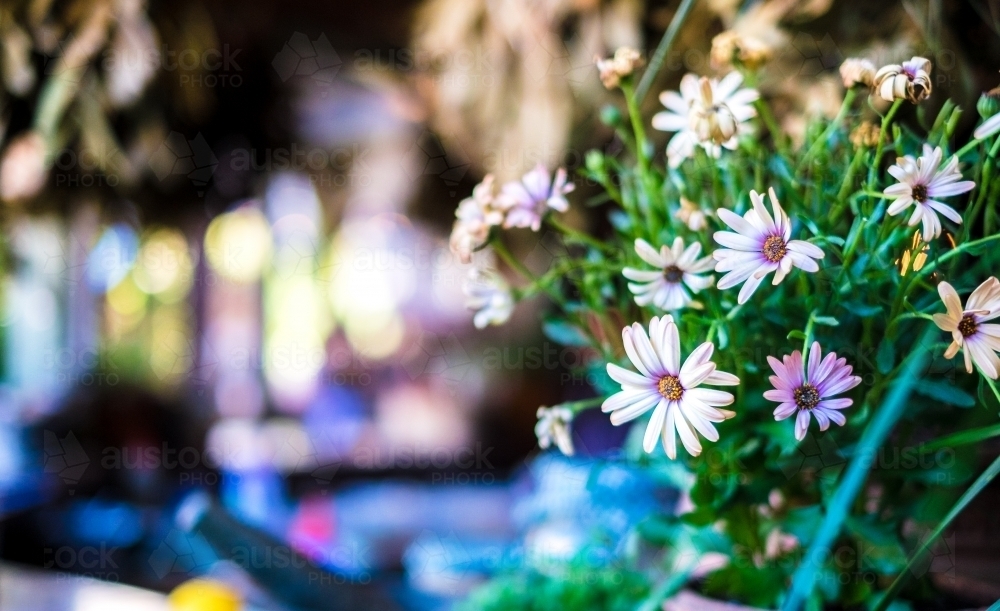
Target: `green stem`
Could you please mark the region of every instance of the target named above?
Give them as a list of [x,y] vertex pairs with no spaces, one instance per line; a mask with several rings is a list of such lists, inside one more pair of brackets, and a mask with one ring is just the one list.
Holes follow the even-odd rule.
[[814,310],[810,313],[804,333],[805,336],[803,342],[802,354],[804,359],[806,358],[814,331],[815,323],[816,310]]
[[640,112],[636,98],[636,94],[630,82],[627,79],[620,84],[625,97],[629,116],[636,142],[636,153],[641,174],[645,175],[648,169],[649,160],[646,154],[647,153],[648,143]]
[[814,142],[810,148],[803,157],[798,166],[800,170],[805,167],[815,154],[819,152],[825,145],[832,135],[840,126],[853,103],[857,93],[856,89],[852,88],[847,90],[844,100],[837,115],[823,133]]
[[[787,160],[789,157],[789,152],[787,144],[770,108],[763,99],[758,99],[755,103],[755,107],[761,119],[767,128],[780,154]],[[797,184],[794,178],[792,178],[793,184]]]
[[574,414],[576,414],[582,411],[601,405],[606,398],[602,396],[572,402],[568,402],[560,404],[561,407],[569,408]]
[[524,295],[530,294],[530,290],[535,289],[540,289],[546,293],[552,300],[565,310],[566,306],[565,301],[560,293],[541,278],[536,276],[520,261],[509,251],[504,243],[497,237],[491,243],[495,251],[508,266],[515,270],[531,283]]
[[587,234],[572,228],[564,224],[551,214],[547,219],[548,224],[558,231],[562,233],[569,239],[586,244],[596,249],[614,251],[614,247],[598,240]]
[[844,177],[840,188],[836,197],[836,208],[831,216],[834,223],[839,219],[844,208],[848,206],[847,196],[853,183],[855,175],[862,162],[864,154],[868,149],[862,145],[857,150]]
[[640,104],[644,100],[656,77],[680,29],[694,4],[694,0],[682,0],[678,8],[659,43],[650,62],[641,79],[636,90],[637,99]]
[[651,230],[648,237],[653,238],[652,231],[653,219],[657,190],[650,169],[650,160],[648,156],[650,148],[635,93],[628,78],[620,85],[626,100],[630,119],[636,141],[636,152],[639,177],[642,190],[645,194],[645,211],[647,229]]
[[934,260],[929,262],[913,276],[916,278],[926,275],[935,269],[939,265],[974,247],[1000,239],[1000,234],[995,234],[969,242],[964,243],[938,257]]
[[880,129],[879,137],[874,162],[870,169],[869,180],[869,189],[874,181],[884,153],[884,147],[889,127],[892,121],[904,101],[900,99],[895,101],[883,118]]
[[956,152],[956,156],[960,158],[965,154],[972,150],[982,142],[982,140],[977,139],[973,139]]

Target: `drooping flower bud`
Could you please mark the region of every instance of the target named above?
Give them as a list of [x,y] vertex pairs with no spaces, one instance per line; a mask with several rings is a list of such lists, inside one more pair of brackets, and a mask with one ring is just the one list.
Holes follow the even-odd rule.
[[900,65],[889,65],[882,68],[874,75],[873,88],[882,99],[889,101],[904,99],[916,104],[927,98],[932,93],[932,84],[930,78],[932,67],[930,60],[916,56]]

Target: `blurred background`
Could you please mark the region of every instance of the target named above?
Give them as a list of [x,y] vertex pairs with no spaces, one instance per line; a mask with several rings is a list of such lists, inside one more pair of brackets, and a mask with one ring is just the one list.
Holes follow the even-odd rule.
[[[630,527],[653,511],[671,510],[676,494],[614,461],[624,438],[599,412],[585,412],[574,422],[575,457],[537,450],[533,431],[537,407],[593,397],[592,372],[603,364],[557,327],[539,325],[545,302],[522,303],[507,326],[476,332],[460,289],[466,269],[447,247],[456,205],[488,171],[508,181],[540,163],[577,172],[587,149],[620,150],[601,108],[621,102],[601,86],[593,61],[626,44],[651,53],[679,3],[651,0],[390,0],[365,3],[298,0],[4,0],[0,5],[0,190],[2,225],[0,345],[0,610],[316,608],[310,596],[351,597],[353,609],[445,609],[485,578],[526,558],[564,558],[592,543],[596,564],[615,554]],[[1000,83],[1000,7],[990,0],[883,3],[820,0],[698,1],[659,77],[660,88],[673,87],[684,73],[724,69],[734,44],[764,53],[771,66],[761,86],[792,138],[803,137],[802,112],[834,116],[841,102],[838,64],[855,53],[889,64],[920,53],[934,60],[935,98],[921,109],[930,117],[948,96],[967,109],[962,129],[971,130],[978,94]],[[599,233],[606,231],[606,206],[595,189],[578,178],[567,223]],[[554,235],[513,231],[517,255],[533,270],[544,271],[564,253]]]

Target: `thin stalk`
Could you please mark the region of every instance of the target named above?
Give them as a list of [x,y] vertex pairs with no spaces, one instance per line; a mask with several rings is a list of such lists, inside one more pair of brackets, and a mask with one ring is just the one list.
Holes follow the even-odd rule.
[[799,164],[799,169],[805,168],[813,156],[821,150],[832,135],[840,126],[853,103],[857,93],[857,89],[851,88],[847,92],[837,115],[826,129],[814,142],[810,148],[803,157]]
[[960,158],[965,154],[977,147],[982,141],[982,140],[974,138],[967,143],[962,148],[958,150],[955,154]]
[[816,310],[814,310],[810,313],[804,333],[805,336],[803,342],[802,354],[804,359],[806,358],[814,331],[815,323]]
[[599,250],[608,250],[613,252],[615,249],[612,245],[604,243],[587,234],[572,228],[564,224],[553,215],[549,215],[546,220],[548,224],[558,231],[562,233],[568,238],[588,245]]
[[927,262],[913,277],[916,278],[926,275],[933,271],[939,265],[955,257],[972,248],[1000,239],[1000,234],[995,234],[969,242],[966,242],[943,254],[932,261]]
[[857,150],[851,162],[842,182],[836,198],[836,208],[832,214],[832,221],[836,222],[839,218],[843,210],[848,205],[847,196],[853,183],[855,175],[862,162],[864,154],[868,149],[862,145]]
[[656,186],[650,171],[650,160],[648,156],[649,145],[635,93],[627,78],[621,85],[626,101],[630,119],[636,141],[636,152],[639,177],[642,189],[645,194],[645,214],[646,226],[650,231],[649,238],[656,238],[652,233],[653,217],[655,204],[658,200]]
[[520,261],[514,256],[500,239],[496,238],[491,242],[494,250],[508,266],[515,270],[531,283],[530,289],[540,289],[546,293],[555,303],[565,310],[567,305],[561,294],[546,282],[536,276]]
[[895,101],[883,118],[881,125],[877,147],[874,162],[870,170],[869,183],[872,183],[880,165],[884,152],[884,146],[887,135],[888,129],[892,121],[904,101],[900,99]]
[[588,409],[601,405],[604,401],[606,397],[593,397],[593,398],[563,403],[559,406],[568,408],[575,414]]
[[[789,159],[789,152],[787,144],[770,108],[763,99],[758,99],[755,103],[755,107],[761,119],[767,128],[779,152],[786,160]],[[795,183],[794,177],[792,180]]]
[[694,0],[682,0],[669,25],[659,43],[636,89],[637,102],[641,104],[652,85],[680,29],[694,4]]

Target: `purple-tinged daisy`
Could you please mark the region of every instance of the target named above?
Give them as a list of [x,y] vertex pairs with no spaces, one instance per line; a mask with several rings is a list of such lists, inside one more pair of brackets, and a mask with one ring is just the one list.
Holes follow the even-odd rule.
[[774,411],[775,420],[781,421],[796,413],[795,436],[800,442],[805,438],[812,416],[816,418],[821,431],[828,430],[831,421],[843,427],[847,419],[840,411],[852,405],[853,400],[849,398],[830,398],[855,387],[861,383],[861,377],[852,375],[852,367],[846,364],[846,358],[837,358],[836,353],[831,352],[821,359],[821,346],[814,341],[808,353],[808,368],[804,366],[802,353],[797,350],[790,355],[783,356],[783,362],[769,355],[767,360],[775,374],[769,378],[774,388],[763,393],[766,399],[781,403]]
[[530,227],[534,232],[540,229],[543,216],[549,209],[564,213],[570,207],[565,195],[573,191],[576,186],[568,181],[565,168],[558,169],[553,180],[548,170],[543,164],[539,163],[535,168],[524,175],[520,180],[506,183],[503,187],[497,201],[499,206],[507,212],[503,224],[505,228],[516,227]]
[[717,214],[733,231],[719,231],[714,234],[715,241],[726,248],[716,250],[712,255],[718,262],[715,268],[717,272],[728,272],[718,283],[718,289],[726,289],[744,282],[738,296],[738,301],[741,305],[748,300],[768,273],[775,272],[772,284],[778,285],[794,266],[808,272],[816,272],[819,268],[815,260],[824,258],[823,250],[803,240],[790,240],[792,230],[790,220],[784,212],[772,188],[769,193],[774,214],[773,219],[763,204],[763,197],[755,191],[749,192],[753,207],[741,217],[730,210],[720,209]]
[[713,442],[720,438],[713,424],[734,417],[734,412],[719,408],[733,403],[735,397],[729,392],[698,387],[703,384],[732,386],[740,383],[735,375],[719,371],[710,359],[715,346],[710,342],[704,342],[681,364],[679,334],[672,317],[668,315],[661,318],[653,317],[648,332],[638,322],[623,329],[623,340],[626,353],[639,374],[611,363],[607,365],[608,375],[622,386],[622,390],[604,401],[602,411],[611,413],[611,423],[617,426],[630,421],[653,409],[653,413],[645,432],[642,448],[651,454],[660,439],[668,457],[676,459],[676,434],[692,457],[699,455],[702,449],[698,434]]
[[886,188],[883,193],[886,198],[895,199],[886,211],[891,217],[899,214],[914,204],[914,210],[907,224],[913,226],[922,221],[924,242],[929,242],[940,235],[942,228],[938,213],[958,224],[962,224],[962,217],[951,207],[937,200],[941,198],[965,193],[975,187],[975,181],[961,181],[962,176],[958,169],[958,158],[954,155],[942,168],[941,164],[943,153],[941,147],[931,148],[928,144],[923,144],[923,153],[917,160],[908,155],[898,159],[887,171],[900,182]]
[[937,289],[948,312],[933,314],[933,321],[941,329],[952,334],[953,341],[944,354],[945,358],[952,358],[962,349],[967,373],[973,373],[973,362],[987,376],[993,379],[997,379],[1000,366],[996,351],[1000,351],[1000,324],[985,324],[1000,315],[1000,281],[995,277],[990,277],[985,281],[970,295],[964,309],[956,290],[947,282],[940,282]]
[[932,65],[928,59],[915,56],[908,61],[898,64],[884,66],[874,74],[872,86],[877,95],[886,101],[905,99],[915,104],[919,103],[932,93],[932,82],[930,76]]
[[651,271],[625,267],[622,274],[631,281],[628,285],[629,290],[634,294],[636,303],[641,306],[652,304],[663,310],[671,311],[692,305],[692,293],[696,293],[712,284],[714,277],[700,275],[714,268],[714,263],[711,257],[698,258],[701,252],[701,243],[694,242],[685,248],[682,238],[676,237],[671,248],[663,245],[658,253],[646,240],[639,239],[635,240],[635,251],[642,260],[659,269]]

